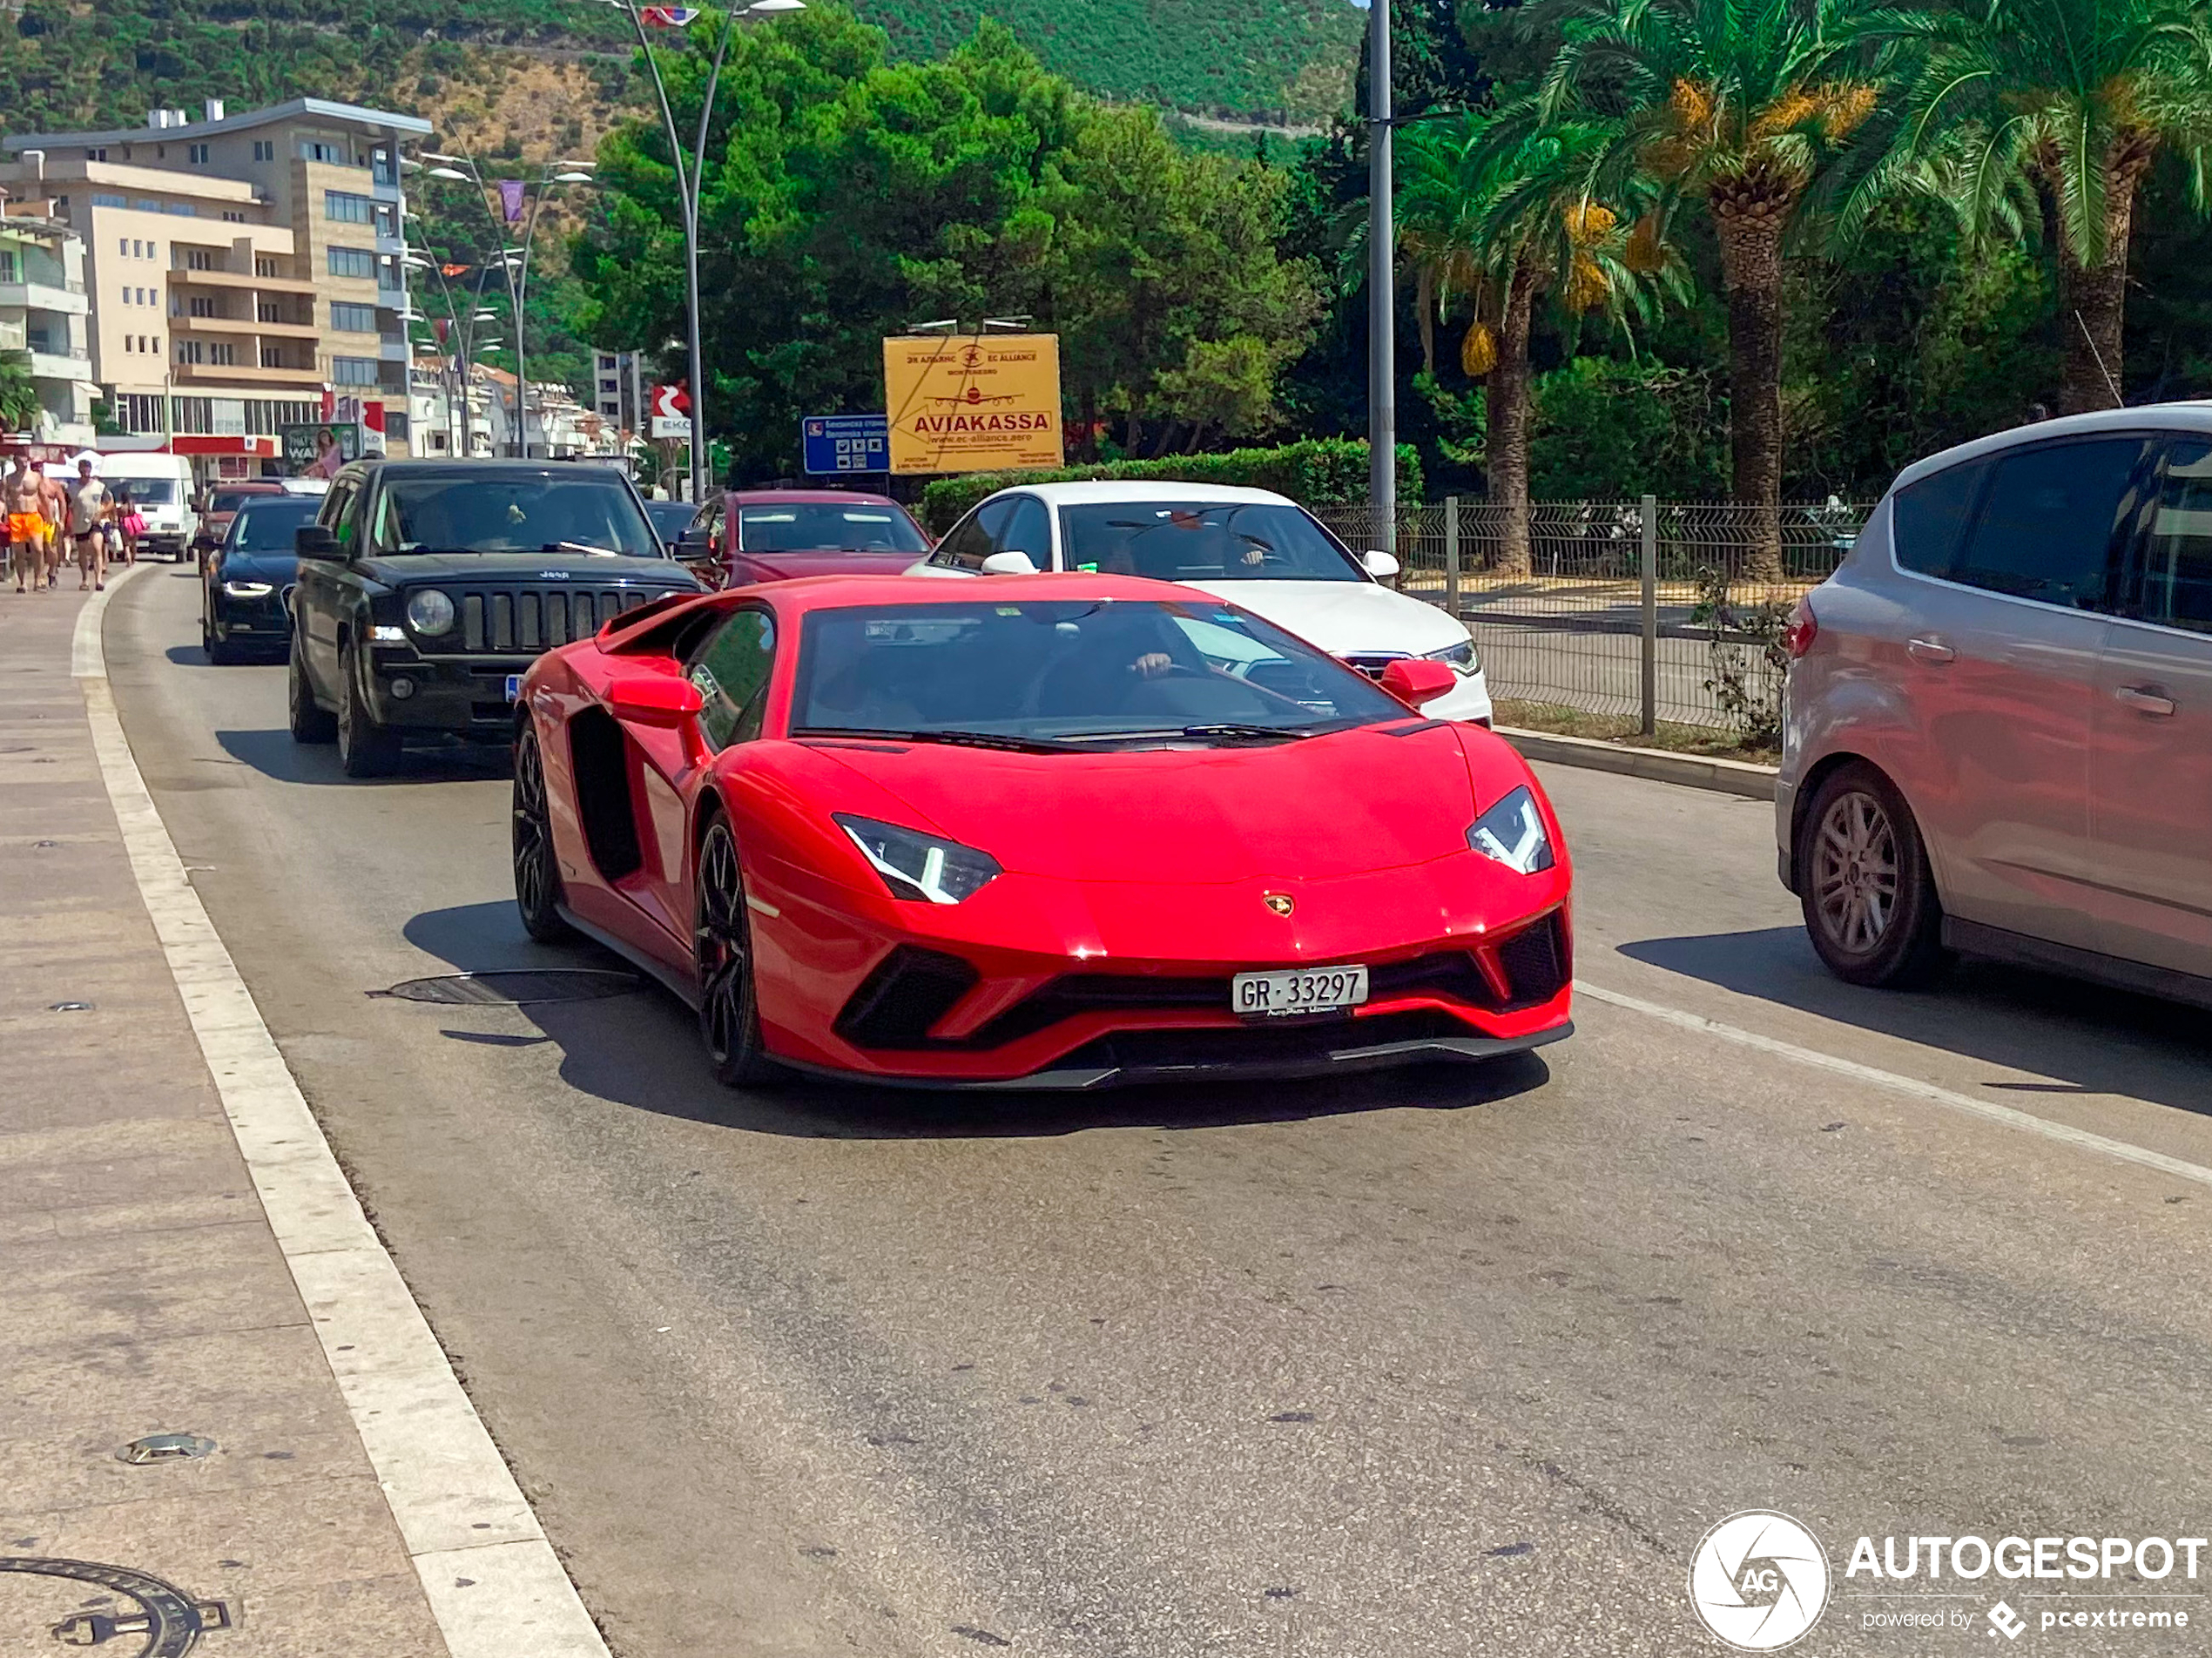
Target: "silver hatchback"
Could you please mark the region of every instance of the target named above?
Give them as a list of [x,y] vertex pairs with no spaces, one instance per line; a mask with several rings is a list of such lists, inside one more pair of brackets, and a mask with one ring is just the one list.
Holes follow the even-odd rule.
[[1833,972],[1853,983],[1894,987],[1927,981],[1953,952],[1997,957],[2212,1006],[2212,402],[2125,409],[2044,422],[1959,447],[1905,469],[1835,576],[1804,600],[1791,630],[1784,757],[1776,807],[1783,880],[1800,897],[1813,945]]

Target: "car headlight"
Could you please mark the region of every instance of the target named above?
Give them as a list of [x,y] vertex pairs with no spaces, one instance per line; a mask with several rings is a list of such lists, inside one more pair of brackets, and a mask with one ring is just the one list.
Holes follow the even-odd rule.
[[1449,664],[1463,677],[1471,677],[1480,671],[1480,662],[1474,642],[1470,638],[1438,650],[1425,653],[1426,659],[1443,661]]
[[1552,868],[1555,861],[1548,835],[1531,791],[1524,785],[1513,790],[1480,816],[1466,834],[1469,847],[1526,875]]
[[840,812],[833,816],[896,898],[955,905],[980,890],[1003,871],[995,859],[975,849],[916,831]]
[[455,618],[455,609],[449,596],[439,590],[427,589],[415,591],[408,598],[406,608],[406,617],[409,626],[417,633],[428,637],[440,636],[450,630]]
[[266,596],[273,590],[271,583],[260,582],[239,580],[225,580],[222,584],[224,594],[231,598],[247,599]]

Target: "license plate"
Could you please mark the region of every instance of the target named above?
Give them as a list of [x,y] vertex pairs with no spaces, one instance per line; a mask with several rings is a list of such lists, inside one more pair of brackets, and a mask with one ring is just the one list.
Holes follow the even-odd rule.
[[1323,969],[1238,974],[1231,978],[1232,1010],[1241,1016],[1285,1016],[1333,1011],[1365,1004],[1369,1000],[1368,969],[1364,966],[1346,966]]
[[520,674],[511,674],[506,677],[504,684],[504,693],[506,700],[511,703],[517,699],[519,696],[523,676]]

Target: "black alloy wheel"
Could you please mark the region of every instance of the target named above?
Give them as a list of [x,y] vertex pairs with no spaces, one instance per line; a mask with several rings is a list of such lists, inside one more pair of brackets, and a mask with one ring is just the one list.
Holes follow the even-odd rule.
[[558,912],[563,892],[552,838],[542,757],[536,731],[526,724],[518,734],[514,759],[512,832],[513,872],[517,906],[527,934],[538,942],[556,945],[577,936]]
[[337,735],[336,718],[316,704],[302,657],[301,632],[295,625],[288,657],[287,694],[290,733],[297,743],[319,745],[333,742]]
[[341,766],[347,776],[359,778],[386,775],[396,766],[402,749],[400,732],[376,722],[361,693],[361,666],[356,647],[350,641],[341,649],[340,671],[341,682],[336,733]]
[[1797,883],[1807,929],[1817,952],[1832,972],[1848,982],[1875,987],[1908,988],[1931,982],[1950,960],[1941,943],[1941,907],[1924,843],[1909,808],[1891,781],[1871,765],[1854,761],[1824,778],[1799,820],[1795,855]]
[[717,1081],[730,1088],[759,1086],[781,1080],[785,1072],[765,1055],[759,1021],[748,913],[736,842],[726,821],[718,820],[709,829],[698,853],[695,929],[695,957],[701,994],[698,1020]]

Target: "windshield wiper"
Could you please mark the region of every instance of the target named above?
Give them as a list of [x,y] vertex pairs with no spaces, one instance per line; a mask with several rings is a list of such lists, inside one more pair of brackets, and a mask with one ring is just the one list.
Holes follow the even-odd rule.
[[792,731],[792,738],[835,738],[928,743],[1030,753],[1080,751],[1082,745],[1058,739],[956,730],[914,730],[882,728],[805,727]]
[[543,554],[563,553],[577,553],[604,556],[624,556],[621,549],[565,540],[544,543],[539,550]]
[[1242,723],[1227,722],[1195,725],[1184,727],[1085,734],[1084,742],[1157,740],[1180,738],[1261,741],[1298,741],[1318,733],[1315,731]]

